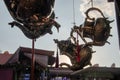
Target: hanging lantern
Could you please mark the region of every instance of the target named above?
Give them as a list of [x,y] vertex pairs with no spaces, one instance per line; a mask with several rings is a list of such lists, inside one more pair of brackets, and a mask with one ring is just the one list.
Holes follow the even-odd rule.
[[32,49],[31,53],[32,51],[31,67],[31,74],[30,79],[33,80],[34,80],[34,53],[35,53],[34,46],[35,39],[48,33],[51,34],[52,34],[52,31],[51,30],[54,25],[57,29],[59,32],[59,28],[60,26],[55,20],[55,14],[53,8],[54,8],[54,4],[55,0],[4,0],[4,1],[9,12],[14,20],[14,21],[9,23],[10,26],[11,24],[11,27],[16,26],[22,31],[27,38],[32,39]]
[[56,39],[54,39],[54,41],[57,45],[60,51],[60,55],[66,55],[70,60],[72,65],[70,65],[66,63],[61,63],[60,66],[64,66],[63,65],[67,66],[72,70],[76,71],[77,70],[83,69],[85,66],[90,65],[91,65],[92,52],[93,54],[94,52],[90,46],[83,44],[84,45],[79,45],[79,47],[71,42],[71,40],[62,40],[60,41]]
[[16,26],[22,30],[22,31],[25,35],[27,37],[31,39],[35,39],[46,34],[47,33],[52,34],[51,28],[53,27],[51,26],[55,26],[58,30],[60,26],[54,19],[55,19],[55,14],[53,8],[54,8],[54,4],[55,0],[4,0],[4,1],[6,5],[8,10],[12,17],[15,21],[8,23],[12,26],[10,27]]

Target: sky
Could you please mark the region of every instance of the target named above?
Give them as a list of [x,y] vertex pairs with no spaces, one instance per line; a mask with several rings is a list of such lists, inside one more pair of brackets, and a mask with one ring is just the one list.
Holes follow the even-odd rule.
[[[113,37],[109,37],[108,41],[111,43],[110,45],[106,43],[104,46],[100,47],[93,47],[93,50],[97,52],[92,55],[92,59],[91,61],[93,65],[96,64],[100,64],[98,65],[103,66],[110,67],[112,63],[116,63],[116,67],[120,67],[120,54],[118,46],[118,39],[116,22],[115,15],[114,7],[114,3],[107,3],[107,0],[93,0],[93,6],[99,8],[104,13],[106,17],[109,17],[109,20],[115,20],[114,22],[110,24],[112,28],[111,31],[111,35],[112,33]],[[55,3],[54,10],[57,18],[59,19],[55,19],[61,26],[58,34],[56,27],[52,27],[53,35],[47,34],[38,38],[35,43],[35,48],[38,49],[50,50],[55,51],[55,55],[56,53],[57,46],[54,42],[53,39],[64,40],[66,40],[70,35],[71,28],[73,27],[73,21],[74,23],[73,16],[73,0],[56,0]],[[9,13],[3,1],[4,0],[0,0],[0,21],[0,52],[9,51],[7,52],[13,53],[20,47],[27,47],[31,48],[32,46],[32,40],[25,37],[25,36],[20,29],[16,27],[12,28],[11,27],[8,23],[13,21],[13,19]],[[76,25],[80,25],[83,24],[85,17],[84,13],[87,9],[91,7],[91,4],[88,4],[90,0],[74,0],[75,14],[75,21]],[[59,56],[60,62],[60,63],[63,62],[69,63],[70,65],[70,61],[68,57],[61,55]],[[99,13],[95,12],[95,15],[93,11],[94,17],[96,14],[99,15]],[[79,37],[80,42],[82,45],[82,43],[81,39]]]

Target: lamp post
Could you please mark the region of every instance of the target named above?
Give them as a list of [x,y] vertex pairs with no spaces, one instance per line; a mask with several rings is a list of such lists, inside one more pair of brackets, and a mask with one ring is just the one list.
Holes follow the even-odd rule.
[[[35,39],[40,38],[38,37],[43,36],[48,33],[51,34],[52,34],[52,30],[51,30],[54,25],[57,29],[59,31],[60,24],[59,24],[54,20],[55,18],[55,14],[53,10],[54,6],[55,0],[4,0],[4,2],[9,12],[14,20],[15,21],[13,21],[8,24],[12,26],[10,27],[14,27],[15,26],[19,28],[24,34],[27,38],[32,39],[32,47],[31,54],[32,52],[31,67],[31,73],[30,80],[35,80],[34,77],[34,64],[35,66],[34,61],[35,63],[34,58],[35,58],[34,56],[35,52],[34,47]],[[36,3],[40,3],[38,4],[36,6]]]
[[35,56],[34,58],[35,50],[34,48],[35,44],[35,39],[32,39],[32,52],[31,50],[32,54],[31,65],[31,73],[30,77],[32,78],[29,79],[34,80],[34,69],[35,63],[34,65]]

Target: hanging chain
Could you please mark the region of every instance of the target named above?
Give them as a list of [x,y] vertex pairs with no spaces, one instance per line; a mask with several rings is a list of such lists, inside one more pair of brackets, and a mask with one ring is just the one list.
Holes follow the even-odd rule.
[[74,0],[73,1],[73,21],[74,27],[76,23],[75,22],[75,9]]
[[89,4],[90,2],[92,7],[93,7],[93,0],[91,0],[87,3]]
[[93,0],[91,0],[91,5],[93,8]]
[[[76,26],[75,15],[75,1],[73,0],[73,25]],[[77,47],[79,43],[78,36],[78,31],[77,33],[77,37],[76,35],[77,39],[76,41],[77,43]]]

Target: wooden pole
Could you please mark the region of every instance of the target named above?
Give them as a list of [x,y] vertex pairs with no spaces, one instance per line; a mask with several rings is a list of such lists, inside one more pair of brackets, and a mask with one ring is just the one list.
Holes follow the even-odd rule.
[[35,39],[32,39],[32,53],[31,66],[31,75],[30,80],[35,80],[34,77],[34,64],[35,66],[34,61],[35,56],[34,58],[35,51],[34,46]]

